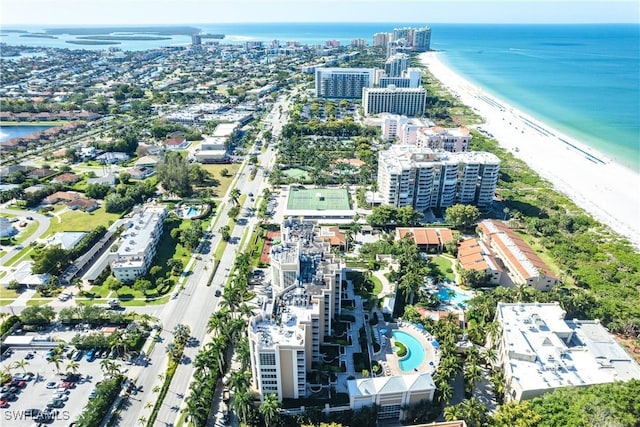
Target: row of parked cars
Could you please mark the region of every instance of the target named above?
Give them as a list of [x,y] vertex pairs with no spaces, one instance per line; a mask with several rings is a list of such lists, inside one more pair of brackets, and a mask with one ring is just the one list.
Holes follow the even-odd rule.
[[0,396],[0,408],[7,408],[10,406],[10,402],[14,402],[18,400],[20,393],[27,387],[27,382],[33,379],[33,375],[23,374],[17,374],[3,384],[1,389]]

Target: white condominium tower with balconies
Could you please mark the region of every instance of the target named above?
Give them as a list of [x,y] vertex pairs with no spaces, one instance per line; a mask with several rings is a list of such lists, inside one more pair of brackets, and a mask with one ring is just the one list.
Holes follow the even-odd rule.
[[332,318],[341,311],[341,285],[343,278],[344,263],[331,254],[329,243],[319,237],[319,230],[313,223],[287,219],[282,226],[282,243],[273,247],[271,251],[272,287],[273,299],[263,305],[261,312],[252,318],[248,326],[253,384],[262,399],[268,394],[276,394],[278,399],[289,398],[300,398],[306,396],[306,372],[311,370],[312,362],[321,362],[320,345],[325,336],[332,336]]
[[364,88],[362,96],[362,102],[365,115],[369,115],[381,113],[388,113],[399,114],[409,116],[420,116],[424,114],[426,103],[426,90],[423,88],[398,88],[393,85],[383,88]]
[[398,207],[411,206],[418,211],[424,211],[431,208],[446,208],[456,203],[471,204],[480,207],[487,207],[492,203],[498,178],[500,161],[494,154],[485,152],[468,152],[452,153],[407,145],[392,145],[390,149],[379,153],[378,178],[378,191],[383,195],[383,203]]
[[363,88],[372,87],[374,82],[374,69],[362,68],[317,68],[315,71],[315,93],[316,97],[325,98],[335,98],[346,99],[361,98]]

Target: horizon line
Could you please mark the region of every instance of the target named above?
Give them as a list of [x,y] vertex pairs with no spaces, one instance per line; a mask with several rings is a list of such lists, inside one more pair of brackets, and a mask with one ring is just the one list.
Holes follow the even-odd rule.
[[62,27],[114,27],[137,26],[141,27],[150,26],[162,26],[171,27],[205,25],[227,25],[272,24],[276,25],[283,24],[372,24],[407,24],[429,26],[434,24],[439,25],[633,25],[640,26],[640,23],[635,21],[626,22],[622,21],[602,22],[433,22],[429,23],[421,22],[395,21],[278,21],[246,21],[242,22],[216,22],[154,23],[145,23],[83,24],[71,23],[67,24],[27,23],[14,23],[8,24],[0,23],[0,32],[5,31],[11,28],[2,28],[10,26],[39,26]]

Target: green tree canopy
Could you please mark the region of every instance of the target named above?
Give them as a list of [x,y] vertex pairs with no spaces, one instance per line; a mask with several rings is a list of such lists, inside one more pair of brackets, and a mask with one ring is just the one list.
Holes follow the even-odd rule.
[[467,229],[477,222],[480,215],[480,213],[477,207],[470,205],[456,204],[446,209],[445,218],[446,220],[452,227],[460,229]]

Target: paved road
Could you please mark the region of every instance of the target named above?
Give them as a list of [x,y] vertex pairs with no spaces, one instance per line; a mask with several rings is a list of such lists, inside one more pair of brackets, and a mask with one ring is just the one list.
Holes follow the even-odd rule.
[[[149,359],[149,366],[137,369],[139,373],[136,383],[143,390],[130,400],[131,405],[120,414],[119,424],[128,426],[141,425],[139,419],[148,418],[152,408],[145,408],[147,402],[155,403],[158,395],[153,392],[153,387],[163,385],[159,374],[164,374],[168,361],[165,346],[173,340],[172,331],[177,324],[187,324],[191,329],[191,336],[198,341],[199,345],[185,348],[182,362],[177,369],[154,426],[168,426],[177,424],[194,371],[193,362],[201,346],[207,339],[206,326],[210,317],[217,308],[219,298],[215,297],[214,292],[226,283],[237,254],[242,250],[238,246],[246,230],[247,237],[244,243],[248,243],[248,237],[258,221],[254,216],[248,216],[247,211],[257,202],[247,197],[242,207],[240,217],[231,234],[231,239],[221,259],[210,287],[206,286],[213,263],[213,253],[221,240],[221,234],[217,230],[229,222],[228,211],[232,206],[227,193],[225,207],[219,214],[209,247],[209,253],[202,255],[200,260],[193,258],[192,273],[186,281],[185,288],[178,297],[168,302],[158,315],[164,324],[160,337],[161,343],[157,344]],[[254,193],[256,199],[267,185],[263,168],[259,168],[254,180],[249,180],[248,168],[242,168],[235,185],[244,194]],[[258,155],[260,164],[268,168],[273,164],[275,153],[272,149]],[[286,100],[283,99],[274,106],[275,111]],[[278,133],[282,125],[278,124]],[[231,185],[229,191],[235,186]]]
[[[34,218],[34,220],[38,222],[38,229],[23,241],[21,245],[26,247],[27,246],[38,239],[48,230],[50,223],[50,218],[44,215],[29,211],[0,208],[0,213],[3,213],[12,215],[16,215],[23,218],[27,216]],[[15,255],[15,251],[13,247],[7,247],[10,251],[0,259],[0,265],[3,266]]]

